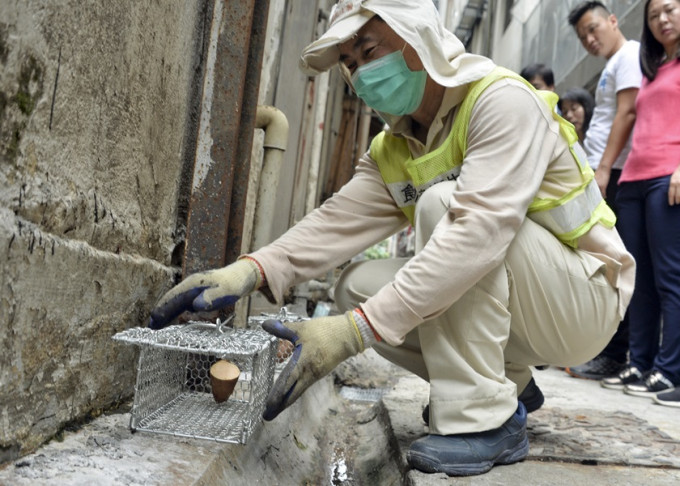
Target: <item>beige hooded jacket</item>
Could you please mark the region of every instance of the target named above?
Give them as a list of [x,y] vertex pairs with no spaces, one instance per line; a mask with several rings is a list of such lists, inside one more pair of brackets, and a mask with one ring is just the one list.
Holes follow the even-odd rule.
[[[489,87],[476,102],[469,125],[467,153],[455,192],[451,194],[449,215],[441,220],[430,241],[398,272],[393,281],[364,303],[362,307],[372,325],[385,341],[394,345],[401,344],[405,335],[423,322],[441,314],[491,270],[502,263],[508,248],[526,216],[528,205],[538,193],[542,181],[559,181],[560,173],[574,163],[550,109],[527,86],[512,80],[501,80]],[[288,287],[319,276],[408,225],[408,221],[391,197],[371,156],[367,152],[360,159],[354,176],[341,190],[274,242],[252,254],[264,268],[269,288],[279,302]],[[417,157],[438,147],[449,133],[458,105],[466,94],[467,84],[486,75],[495,66],[489,59],[464,53],[460,40],[443,28],[432,2],[416,0],[346,0],[338,4],[327,33],[304,50],[300,67],[311,73],[323,71],[338,63],[337,44],[347,40],[375,13],[416,50],[430,76],[447,88],[442,104],[423,144],[412,135],[410,117],[385,116],[391,131],[406,138],[413,157]],[[579,251],[586,251],[600,260],[608,280],[619,292],[619,312],[621,318],[630,299],[634,283],[634,262],[615,230],[597,225],[579,241]]]

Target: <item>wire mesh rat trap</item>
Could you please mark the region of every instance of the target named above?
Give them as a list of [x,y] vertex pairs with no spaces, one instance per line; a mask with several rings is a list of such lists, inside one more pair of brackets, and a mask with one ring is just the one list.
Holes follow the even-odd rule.
[[[288,341],[280,340],[261,329],[261,324],[268,319],[278,319],[285,323],[309,319],[290,312],[284,307],[277,313],[249,317],[247,329],[228,328],[225,323],[193,322],[183,325],[170,326],[158,331],[147,328],[132,328],[114,335],[113,339],[124,343],[138,345],[140,349],[134,400],[131,412],[130,428],[134,430],[231,443],[245,444],[262,420],[266,397],[272,386],[275,376],[286,364],[293,349]],[[210,375],[211,367],[220,360],[227,360],[239,368],[240,375],[232,393],[226,401],[218,403],[213,393]]]
[[[272,319],[279,320],[284,323],[289,322],[297,322],[307,320],[310,318],[302,316],[290,311],[286,307],[282,307],[277,314],[263,313],[258,316],[252,316],[248,318],[248,328],[259,328],[264,321]],[[279,339],[276,356],[276,372],[277,374],[284,368],[293,352],[293,345],[288,341]]]
[[[131,412],[130,429],[223,442],[245,444],[260,422],[267,395],[273,383],[276,362],[277,338],[258,328],[236,329],[213,323],[195,321],[184,325],[173,325],[158,331],[146,328],[132,328],[116,334],[112,339],[140,347],[134,400]],[[211,387],[211,367],[220,360],[227,360],[241,370],[232,394],[226,401],[218,403]]]

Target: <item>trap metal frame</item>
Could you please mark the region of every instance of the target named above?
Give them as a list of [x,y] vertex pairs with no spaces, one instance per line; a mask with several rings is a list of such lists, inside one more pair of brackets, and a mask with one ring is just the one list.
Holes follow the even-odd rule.
[[[212,440],[220,442],[245,444],[262,420],[266,397],[273,383],[276,363],[277,339],[259,328],[227,328],[217,320],[217,324],[193,321],[184,325],[174,325],[157,331],[146,328],[132,328],[116,334],[113,339],[124,343],[138,345],[140,349],[133,407],[131,411],[130,429],[138,431],[146,431],[183,437]],[[209,373],[210,366],[220,359],[230,360],[240,368],[241,374],[231,397],[225,402],[217,403],[212,396]]]

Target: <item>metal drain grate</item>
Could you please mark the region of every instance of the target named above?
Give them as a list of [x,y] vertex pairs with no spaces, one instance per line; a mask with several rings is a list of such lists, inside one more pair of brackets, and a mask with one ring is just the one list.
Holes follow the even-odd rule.
[[374,402],[378,401],[390,390],[386,388],[366,388],[343,386],[340,390],[340,396],[348,400],[357,401]]

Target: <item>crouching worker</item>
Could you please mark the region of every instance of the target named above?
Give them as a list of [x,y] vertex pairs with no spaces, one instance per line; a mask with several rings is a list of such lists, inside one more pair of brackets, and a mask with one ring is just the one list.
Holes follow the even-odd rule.
[[428,434],[412,443],[407,458],[412,467],[424,471],[466,476],[486,472],[496,464],[510,464],[524,459],[528,452],[526,413],[542,405],[544,398],[532,378],[530,366],[545,364],[567,366],[588,361],[607,344],[624,314],[633,289],[634,263],[614,228],[614,216],[601,197],[572,126],[559,118],[534,88],[512,72],[496,67],[489,59],[465,53],[462,43],[442,26],[432,2],[416,0],[343,0],[335,6],[327,33],[304,50],[300,64],[305,72],[316,75],[337,65],[354,91],[385,120],[389,128],[377,136],[358,164],[354,177],[336,194],[274,242],[224,268],[190,276],[165,295],[152,313],[151,327],[161,328],[184,310],[214,310],[259,289],[280,301],[287,287],[314,278],[412,223],[416,232],[416,255],[407,260],[372,260],[349,265],[338,282],[335,299],[345,314],[286,324],[271,320],[263,325],[268,332],[295,343],[295,352],[269,394],[264,419],[272,420],[313,384],[344,360],[372,346],[386,358],[429,381]]

